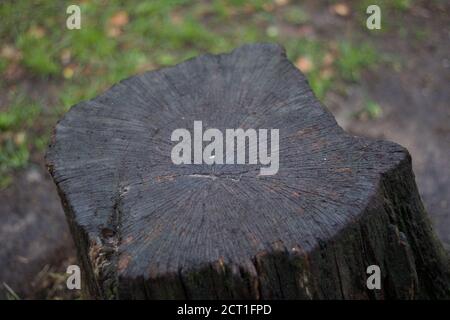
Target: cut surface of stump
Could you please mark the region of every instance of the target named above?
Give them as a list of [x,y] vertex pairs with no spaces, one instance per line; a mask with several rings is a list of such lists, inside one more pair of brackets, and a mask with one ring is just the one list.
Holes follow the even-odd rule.
[[[448,260],[432,230],[418,194],[408,152],[397,144],[351,136],[340,128],[332,115],[315,98],[304,76],[287,58],[282,47],[270,44],[254,44],[241,47],[228,54],[200,56],[175,66],[141,74],[122,81],[92,100],[75,105],[57,125],[47,156],[48,167],[58,188],[77,247],[88,292],[95,298],[186,298],[191,299],[240,298],[361,299],[384,298],[447,298],[450,294]],[[275,175],[260,176],[260,165],[238,164],[173,164],[171,134],[177,128],[192,130],[194,121],[202,121],[204,128],[279,129],[279,170]],[[368,290],[366,267],[376,264],[381,269],[381,289]]]

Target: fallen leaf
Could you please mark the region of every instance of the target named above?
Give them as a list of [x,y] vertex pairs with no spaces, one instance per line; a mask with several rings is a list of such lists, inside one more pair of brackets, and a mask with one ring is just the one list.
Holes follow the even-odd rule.
[[322,69],[320,73],[320,77],[323,79],[327,80],[331,78],[334,74],[334,70],[332,68],[328,67],[323,69]]
[[289,0],[276,0],[274,1],[277,6],[283,6],[288,4],[289,2]]
[[337,3],[331,7],[333,12],[340,16],[346,17],[347,16],[350,14],[350,9],[348,5],[344,3]]
[[122,10],[114,14],[109,20],[109,24],[114,27],[122,27],[129,23],[129,19],[128,14],[126,11]]
[[21,51],[11,45],[6,45],[4,46],[3,46],[0,52],[0,56],[8,60],[12,60],[16,61],[21,59],[22,55]]
[[107,30],[107,35],[110,37],[114,38],[119,36],[122,32],[120,28],[116,27],[109,27]]
[[62,64],[68,64],[70,62],[71,58],[71,53],[70,49],[63,49],[61,53],[60,57]]
[[21,132],[17,133],[14,137],[14,143],[17,145],[21,145],[25,142],[26,136],[25,132]]
[[178,26],[182,24],[183,23],[183,19],[182,15],[181,15],[177,12],[172,12],[170,15],[170,17],[172,24]]
[[327,53],[326,53],[323,59],[323,62],[325,66],[329,66],[332,65],[335,59],[333,55],[329,52]]
[[71,79],[73,76],[75,71],[73,66],[68,66],[63,69],[63,75],[65,79]]
[[45,36],[46,32],[45,29],[39,26],[33,26],[28,30],[28,34],[33,37],[37,39],[39,39]]
[[272,12],[274,9],[274,5],[271,3],[265,3],[263,6],[264,11],[268,12]]
[[295,66],[299,69],[304,73],[307,73],[313,69],[313,64],[310,58],[306,57],[299,57],[296,61]]

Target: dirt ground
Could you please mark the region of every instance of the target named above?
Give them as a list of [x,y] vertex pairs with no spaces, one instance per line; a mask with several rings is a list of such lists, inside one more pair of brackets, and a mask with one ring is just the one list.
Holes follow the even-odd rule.
[[[411,153],[418,187],[438,236],[450,250],[450,105],[450,27],[449,10],[443,11],[425,6],[403,18],[403,24],[414,26],[427,31],[424,41],[418,43],[409,36],[403,36],[395,32],[370,39],[379,50],[396,56],[402,65],[399,69],[383,63],[374,70],[364,72],[361,83],[347,85],[345,93],[330,90],[323,103],[333,112],[343,129],[356,135],[387,139],[405,146]],[[9,279],[7,284],[20,298],[77,298],[78,294],[64,290],[65,268],[76,261],[74,250],[56,190],[46,171],[42,154],[33,155],[32,165],[16,173],[13,184],[0,192],[0,216],[2,220],[0,227],[0,279]],[[367,33],[361,33],[352,19],[339,19],[312,3],[308,8],[313,16],[313,29],[323,38],[338,41],[340,36],[351,33],[356,37],[367,37]],[[382,106],[382,115],[374,120],[355,116],[369,97]],[[3,288],[0,291],[0,298],[10,296],[11,292]],[[39,83],[38,91],[47,90],[45,84]],[[31,89],[30,94],[36,94],[36,89]]]
[[[428,31],[425,46],[406,39],[384,37],[381,41],[373,41],[379,50],[397,55],[404,63],[404,67],[399,71],[383,66],[372,72],[366,73],[361,84],[349,89],[349,95],[344,97],[331,93],[325,103],[335,115],[340,125],[349,132],[358,135],[391,140],[407,148],[412,155],[413,167],[421,196],[438,235],[446,247],[450,249],[450,103],[450,27],[448,14],[425,9],[415,15],[405,17],[405,24],[413,26],[418,26]],[[348,115],[357,110],[363,99],[360,92],[365,92],[371,98],[383,106],[382,116],[376,120],[364,121]]]

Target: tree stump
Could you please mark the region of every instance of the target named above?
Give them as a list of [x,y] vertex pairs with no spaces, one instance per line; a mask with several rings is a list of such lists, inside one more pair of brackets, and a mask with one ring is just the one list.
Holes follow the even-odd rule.
[[[141,74],[122,81],[92,100],[75,105],[57,125],[47,156],[48,168],[57,186],[77,248],[88,292],[92,298],[147,299],[375,299],[450,298],[450,274],[447,256],[433,232],[418,193],[407,150],[395,143],[351,136],[340,128],[332,115],[315,98],[303,74],[289,62],[282,47],[270,44],[254,44],[241,47],[228,54],[203,55],[175,66]],[[174,164],[171,159],[171,133],[178,128],[192,129],[194,121],[202,121],[204,128],[256,128],[279,129],[279,171],[273,175],[260,175],[259,164]],[[367,287],[367,268],[371,265],[380,266],[381,288],[372,290]]]

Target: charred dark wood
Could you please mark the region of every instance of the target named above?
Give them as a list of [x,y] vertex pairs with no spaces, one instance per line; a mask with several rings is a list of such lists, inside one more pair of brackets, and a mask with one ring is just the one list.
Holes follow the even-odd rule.
[[[275,45],[256,44],[240,47],[229,54],[201,56],[178,65],[126,79],[96,98],[73,107],[57,125],[47,157],[48,167],[58,188],[77,247],[88,291],[93,298],[230,298],[371,299],[450,298],[450,275],[447,257],[432,230],[417,191],[408,151],[397,144],[351,136],[340,128],[333,117],[315,98],[304,77],[287,59],[283,49]],[[171,160],[171,133],[178,128],[192,128],[194,120],[201,120],[206,128],[278,128],[280,132],[279,172],[271,176],[260,176],[257,165],[174,165]],[[378,265],[381,269],[381,290],[369,290],[366,285],[368,265]]]

